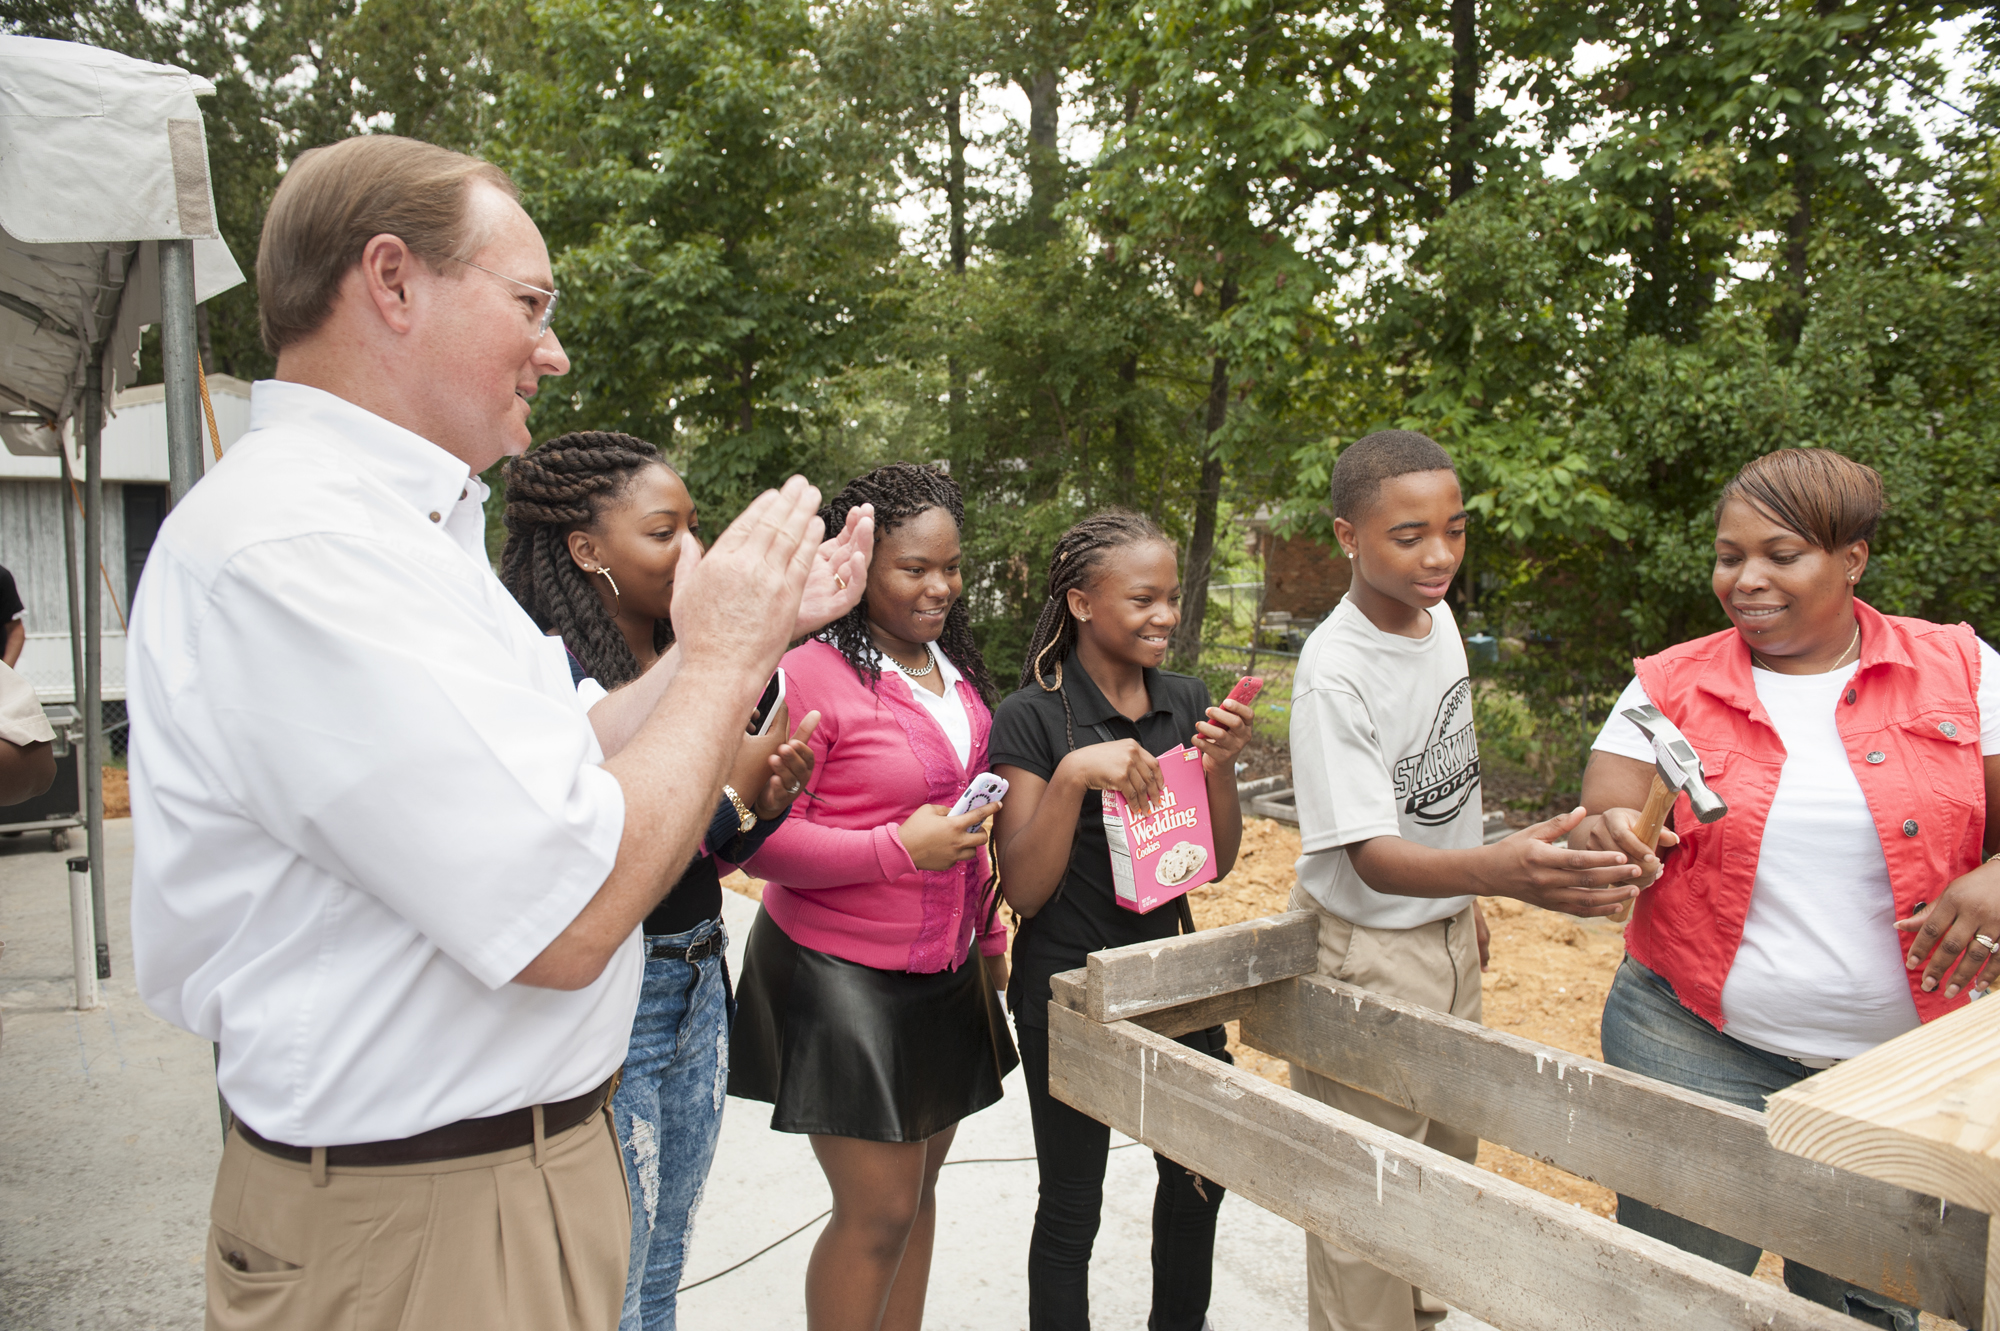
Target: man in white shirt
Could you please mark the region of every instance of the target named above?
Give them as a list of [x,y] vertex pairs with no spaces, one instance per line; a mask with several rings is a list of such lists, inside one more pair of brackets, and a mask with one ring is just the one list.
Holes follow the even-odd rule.
[[257,281],[277,378],[253,389],[250,432],[163,524],[136,597],[128,650],[133,730],[135,976],[157,1013],[219,1045],[218,1082],[236,1118],[218,1175],[206,1261],[210,1328],[452,1326],[609,1329],[617,1323],[628,1254],[626,1179],[605,1104],[626,1047],[643,969],[636,927],[680,874],[706,826],[755,699],[789,638],[845,611],[859,594],[871,535],[865,520],[821,546],[816,493],[800,479],[759,498],[705,555],[688,543],[672,608],[679,648],[641,679],[583,711],[559,641],[542,635],[492,574],[484,553],[481,470],[530,443],[525,420],[540,378],[569,368],[548,320],[556,297],[547,251],[504,174],[482,162],[414,141],[375,135],[304,154],[287,174],[266,218]]

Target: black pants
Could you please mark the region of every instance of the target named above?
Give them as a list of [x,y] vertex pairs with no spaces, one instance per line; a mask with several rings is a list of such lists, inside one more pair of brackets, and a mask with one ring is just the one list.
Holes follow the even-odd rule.
[[[1029,1331],[1089,1331],[1088,1271],[1094,1240],[1100,1225],[1110,1128],[1051,1096],[1048,1089],[1049,1045],[1047,1029],[1022,1025],[1016,1029],[1037,1151],[1039,1196],[1029,1254]],[[1202,1331],[1210,1296],[1216,1220],[1224,1191],[1214,1180],[1198,1179],[1181,1165],[1155,1154],[1159,1180],[1154,1199],[1151,1259],[1153,1271],[1150,1331]],[[1229,1062],[1224,1028],[1218,1026],[1179,1037],[1179,1043]]]

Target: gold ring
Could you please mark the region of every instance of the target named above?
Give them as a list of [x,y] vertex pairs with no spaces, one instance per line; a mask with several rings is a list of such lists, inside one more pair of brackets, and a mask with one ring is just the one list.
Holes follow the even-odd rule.
[[848,584],[845,577],[836,573],[835,580],[837,590],[842,591],[846,590]]

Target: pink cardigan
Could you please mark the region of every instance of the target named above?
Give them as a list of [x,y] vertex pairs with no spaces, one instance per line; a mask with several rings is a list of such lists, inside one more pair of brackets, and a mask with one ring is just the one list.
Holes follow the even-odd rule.
[[[985,854],[945,871],[918,871],[899,839],[897,827],[922,804],[952,805],[972,776],[986,770],[991,713],[969,682],[958,683],[973,730],[969,765],[961,765],[947,737],[902,680],[889,673],[872,688],[832,645],[814,640],[787,652],[788,706],[794,720],[817,708],[823,716],[810,742],[815,770],[788,817],[745,866],[767,882],[762,905],[787,935],[800,945],[878,969],[926,973],[955,969],[966,960],[973,934],[984,922],[982,907],[992,868]],[[984,955],[1004,953],[1007,934],[998,914],[980,942]]]

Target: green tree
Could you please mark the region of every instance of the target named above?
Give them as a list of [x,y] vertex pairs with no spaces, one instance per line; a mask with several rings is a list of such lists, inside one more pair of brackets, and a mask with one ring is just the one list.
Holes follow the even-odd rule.
[[575,370],[553,386],[536,422],[541,433],[581,427],[623,429],[678,451],[702,505],[723,517],[791,470],[804,470],[825,482],[841,469],[835,456],[802,453],[824,384],[874,359],[873,334],[892,313],[896,234],[882,215],[882,183],[861,125],[824,88],[805,7],[790,3],[543,0],[532,12],[546,46],[538,66],[513,74],[504,97],[493,151],[514,173],[554,252],[565,299],[559,328],[574,353]]

